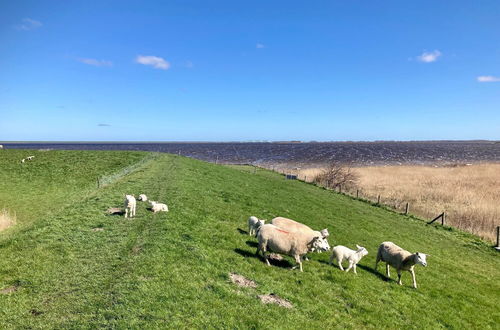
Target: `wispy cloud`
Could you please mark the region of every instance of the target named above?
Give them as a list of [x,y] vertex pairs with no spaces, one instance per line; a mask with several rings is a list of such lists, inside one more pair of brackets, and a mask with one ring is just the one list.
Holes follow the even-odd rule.
[[109,127],[112,125],[104,123],[100,123],[96,126],[103,127]]
[[265,45],[261,43],[257,43],[256,46],[257,49],[260,49],[265,48]]
[[89,58],[77,58],[78,61],[85,64],[99,67],[106,66],[111,66],[114,64],[110,61],[106,60],[101,60]]
[[138,55],[135,62],[145,65],[153,66],[154,68],[159,69],[166,70],[170,68],[170,63],[164,59],[160,57],[154,56],[148,56]]
[[500,77],[490,76],[478,76],[477,79],[478,82],[500,82]]
[[29,18],[24,18],[20,24],[15,25],[15,28],[19,30],[22,30],[27,31],[37,29],[44,25],[39,21]]
[[442,54],[439,50],[435,50],[431,52],[427,52],[425,51],[420,55],[416,57],[417,60],[424,63],[429,63],[437,61],[437,60]]

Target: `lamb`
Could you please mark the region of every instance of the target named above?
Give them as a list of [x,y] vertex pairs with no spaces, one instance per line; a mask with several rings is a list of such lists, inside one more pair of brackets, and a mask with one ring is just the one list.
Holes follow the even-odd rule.
[[144,194],[140,194],[138,198],[139,201],[143,201],[144,202],[148,200],[147,196]]
[[254,216],[250,216],[248,220],[248,231],[249,235],[254,236],[258,235],[257,234],[258,229],[263,225],[264,225],[266,220],[260,220],[256,217]]
[[386,262],[386,273],[387,277],[390,277],[389,265],[397,269],[398,275],[398,284],[402,286],[401,276],[403,270],[409,271],[412,275],[413,287],[417,288],[414,270],[415,265],[419,264],[425,267],[427,266],[426,257],[430,255],[418,252],[413,254],[405,250],[391,242],[383,242],[379,247],[376,259],[375,270],[377,270],[378,262],[382,261]]
[[136,200],[134,196],[135,195],[125,195],[124,205],[125,209],[125,218],[130,217],[132,217],[136,215]]
[[162,211],[167,212],[168,212],[168,207],[166,204],[155,202],[157,201],[150,201],[151,207],[151,209],[154,213]]
[[26,159],[30,161],[34,159],[35,156],[28,156]]
[[353,250],[341,245],[333,247],[329,263],[332,264],[334,258],[338,260],[339,267],[343,272],[342,262],[345,258],[349,261],[349,265],[346,271],[347,273],[352,267],[354,273],[357,274],[356,270],[356,266],[363,256],[367,255],[368,251],[362,246],[356,245],[357,251]]
[[23,159],[22,158],[21,163],[25,163],[25,159]]
[[316,231],[305,225],[301,223],[288,218],[280,217],[275,218],[270,221],[274,225],[286,230],[296,232],[311,232],[315,235],[320,237],[324,244],[328,245],[327,237],[329,237],[328,229],[324,229],[320,231]]
[[[303,256],[314,249],[318,251],[327,251],[330,247],[324,243],[320,236],[315,235],[311,232],[295,232],[283,230],[283,229],[271,224],[265,224],[260,227],[257,235],[258,239],[258,247],[256,253],[257,256],[261,251],[265,259],[268,266],[270,266],[268,256],[266,253],[268,249],[276,253],[283,254],[293,257],[297,263],[301,272],[303,271],[302,262]],[[298,268],[295,265],[292,269]]]

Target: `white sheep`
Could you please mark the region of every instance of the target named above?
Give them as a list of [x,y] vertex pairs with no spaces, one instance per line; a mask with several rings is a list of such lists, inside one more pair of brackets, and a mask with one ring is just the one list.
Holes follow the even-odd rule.
[[25,163],[25,159],[23,159],[22,158],[21,163]]
[[413,287],[417,288],[414,270],[415,265],[419,264],[425,267],[427,266],[426,257],[430,255],[418,252],[412,254],[391,242],[383,242],[379,247],[376,259],[375,270],[377,270],[378,262],[382,261],[386,262],[386,273],[387,277],[390,277],[389,265],[397,269],[398,277],[398,284],[402,286],[401,276],[403,270],[409,271],[412,275]]
[[26,159],[30,161],[34,159],[35,156],[28,156]]
[[308,226],[294,220],[282,217],[276,217],[271,220],[271,223],[276,226],[289,231],[300,232],[311,232],[315,235],[320,237],[324,244],[328,245],[329,248],[327,239],[329,235],[328,229],[324,229],[320,231],[316,231],[312,229]]
[[125,218],[130,217],[132,217],[136,215],[136,200],[134,196],[135,195],[125,195],[124,205],[125,209]]
[[138,198],[139,201],[143,201],[144,202],[148,200],[147,196],[144,194],[140,194]]
[[151,209],[154,213],[162,211],[167,212],[168,212],[168,207],[166,204],[155,202],[157,201],[150,201],[151,207]]
[[254,216],[250,216],[248,220],[248,234],[252,236],[256,236],[257,234],[258,229],[263,225],[264,225],[266,220],[260,220],[256,217]]
[[[258,240],[258,247],[256,253],[257,256],[261,251],[265,259],[268,266],[270,266],[267,253],[268,249],[276,253],[283,254],[293,257],[299,266],[301,272],[303,271],[302,264],[302,259],[305,254],[312,251],[313,249],[319,251],[327,251],[330,246],[325,245],[320,236],[315,235],[310,232],[295,232],[283,230],[283,229],[271,224],[263,224],[260,228],[257,234]],[[295,265],[292,269],[298,268]]]
[[344,272],[344,269],[341,262],[345,259],[349,261],[349,265],[346,271],[347,273],[352,267],[354,273],[357,274],[356,270],[356,266],[363,256],[367,255],[368,251],[362,246],[356,245],[357,251],[353,250],[341,245],[333,247],[329,263],[332,264],[333,260],[337,258],[339,268]]

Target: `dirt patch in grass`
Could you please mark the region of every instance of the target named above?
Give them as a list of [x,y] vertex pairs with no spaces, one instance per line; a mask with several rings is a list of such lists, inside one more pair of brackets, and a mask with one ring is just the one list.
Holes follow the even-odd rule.
[[258,296],[262,303],[265,304],[276,304],[282,307],[287,308],[293,308],[293,305],[288,301],[272,293],[271,294],[265,295],[260,295]]
[[16,218],[15,214],[11,214],[7,209],[4,209],[0,210],[0,232],[16,224]]
[[95,232],[104,231],[104,228],[97,227],[99,228],[93,228],[92,231]]
[[107,209],[106,213],[110,215],[124,215],[125,213],[123,209],[115,207],[112,207]]
[[230,273],[229,276],[230,280],[235,284],[241,287],[247,287],[256,288],[257,286],[257,284],[252,280],[248,279],[245,277],[241,275],[234,273]]
[[18,290],[18,287],[16,286],[11,286],[0,290],[0,294],[9,294]]

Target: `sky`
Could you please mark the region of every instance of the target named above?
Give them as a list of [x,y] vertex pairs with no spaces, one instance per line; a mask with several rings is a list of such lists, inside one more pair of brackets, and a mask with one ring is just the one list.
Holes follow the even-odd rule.
[[435,140],[500,139],[500,0],[411,1],[377,1],[355,0],[329,1],[189,1],[16,1],[0,1],[0,141],[257,141],[297,140],[308,141]]

